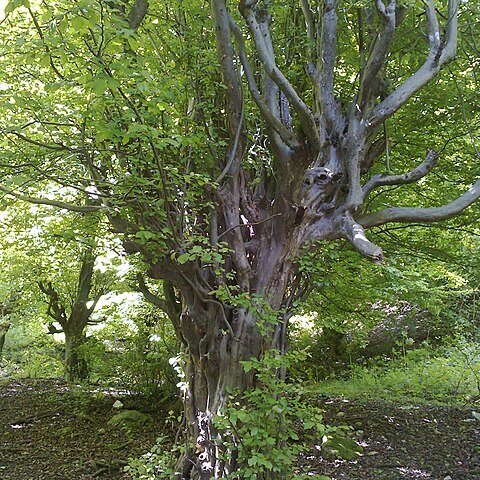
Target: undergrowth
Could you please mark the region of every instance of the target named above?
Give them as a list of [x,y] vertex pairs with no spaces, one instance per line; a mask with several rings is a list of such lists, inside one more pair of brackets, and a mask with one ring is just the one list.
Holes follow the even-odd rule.
[[464,341],[457,341],[434,349],[427,346],[414,350],[403,352],[394,358],[387,360],[378,360],[365,366],[357,365],[352,367],[347,378],[334,378],[320,382],[319,387],[323,393],[335,396],[341,396],[351,399],[371,399],[405,403],[423,403],[449,405],[450,406],[480,403],[480,345]]

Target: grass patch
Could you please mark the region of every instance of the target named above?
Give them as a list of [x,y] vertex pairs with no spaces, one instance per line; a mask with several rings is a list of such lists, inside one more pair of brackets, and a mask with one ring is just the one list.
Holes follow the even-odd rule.
[[480,401],[480,344],[464,342],[455,342],[457,343],[435,349],[426,347],[406,352],[403,356],[388,361],[384,360],[375,364],[364,366],[353,366],[347,378],[335,378],[319,383],[319,389],[324,393],[334,396],[341,396],[351,399],[379,399],[387,401],[406,403],[423,403],[449,405],[471,405]]

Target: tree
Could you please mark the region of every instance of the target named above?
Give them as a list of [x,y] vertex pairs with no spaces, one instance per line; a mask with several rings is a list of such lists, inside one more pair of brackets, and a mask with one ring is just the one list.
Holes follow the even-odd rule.
[[36,264],[37,276],[37,286],[43,294],[48,307],[46,313],[49,318],[48,330],[50,334],[63,333],[65,338],[65,354],[64,361],[66,376],[70,382],[87,378],[88,372],[87,366],[79,354],[80,348],[86,340],[86,328],[97,323],[92,317],[100,298],[112,290],[116,275],[111,262],[102,266],[98,264],[107,251],[110,238],[104,233],[100,238],[99,231],[102,227],[102,220],[99,214],[88,216],[72,214],[54,218],[47,217],[37,223],[37,244],[49,251],[49,257],[39,252]]
[[[178,463],[178,478],[223,478],[236,470],[235,455],[223,462],[219,434],[212,420],[227,404],[230,389],[247,389],[256,384],[255,372],[245,372],[241,362],[273,348],[285,353],[289,319],[297,303],[307,296],[313,285],[298,261],[305,249],[322,256],[324,242],[346,240],[358,253],[375,262],[382,261],[383,251],[367,237],[366,230],[393,222],[429,222],[446,220],[461,212],[480,196],[480,180],[462,194],[455,192],[445,205],[437,204],[421,208],[389,205],[373,211],[366,208],[372,193],[423,181],[439,161],[435,145],[424,145],[428,151],[422,163],[412,169],[413,159],[403,158],[409,169],[397,174],[389,172],[390,141],[386,123],[456,57],[460,6],[465,17],[478,13],[458,0],[448,0],[448,5],[430,0],[420,6],[377,0],[366,6],[345,0],[287,2],[210,0],[210,13],[201,2],[173,2],[148,5],[146,0],[131,3],[82,0],[73,6],[59,0],[46,10],[22,0],[12,0],[7,8],[9,27],[17,39],[15,47],[5,44],[5,83],[14,93],[2,103],[9,113],[0,121],[6,137],[2,157],[12,184],[0,187],[4,193],[32,202],[81,211],[105,210],[114,229],[123,233],[126,252],[142,256],[149,277],[164,281],[166,295],[164,304],[185,351],[187,450]],[[42,198],[25,189],[38,177],[56,181],[65,188],[52,197]],[[64,197],[75,189],[95,195],[94,205],[75,205]],[[19,171],[27,181],[18,182]],[[382,173],[384,157],[388,173]]]
[[12,324],[9,322],[2,322],[4,323],[0,323],[0,359],[3,349],[5,343],[6,335]]
[[14,299],[10,298],[8,302],[0,304],[0,358],[1,358],[4,345],[5,344],[6,336],[12,324],[10,321],[10,314],[12,313],[15,303]]
[[[91,316],[95,309],[100,298],[108,292],[108,286],[97,279],[94,285],[94,269],[96,256],[92,247],[85,249],[81,256],[78,283],[74,291],[69,292],[70,302],[60,298],[58,291],[51,281],[45,282],[39,280],[38,285],[40,289],[46,296],[48,305],[47,314],[53,321],[48,328],[50,334],[63,333],[65,337],[65,356],[64,361],[67,380],[72,381],[86,379],[88,372],[87,367],[80,357],[79,350],[86,340],[85,331],[86,327],[92,323]],[[61,328],[56,327],[53,322],[57,322]]]
[[16,321],[29,325],[34,321],[39,321],[48,328],[49,334],[63,333],[65,338],[65,353],[64,358],[65,374],[69,381],[73,381],[86,378],[87,373],[86,364],[79,358],[78,351],[86,339],[86,327],[95,323],[91,318],[101,297],[111,291],[116,275],[112,259],[105,258],[106,253],[113,244],[111,236],[104,235],[100,240],[97,230],[102,226],[100,215],[86,216],[68,212],[53,216],[33,205],[23,208],[26,205],[11,205],[4,210],[4,223],[2,230],[2,244],[3,280],[7,290],[5,294],[17,298]]

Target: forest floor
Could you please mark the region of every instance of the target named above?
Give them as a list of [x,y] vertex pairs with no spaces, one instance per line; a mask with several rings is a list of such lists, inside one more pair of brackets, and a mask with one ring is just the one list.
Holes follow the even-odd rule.
[[[90,394],[68,389],[63,383],[51,380],[24,380],[0,384],[0,480],[127,480],[122,468],[130,457],[137,457],[151,448],[160,432],[165,432],[166,410],[148,412],[152,420],[138,428],[108,427],[107,422],[116,413],[111,407],[116,398],[113,394]],[[449,408],[434,406],[404,406],[381,402],[350,402],[338,399],[323,399],[326,423],[334,425],[352,425],[354,438],[364,447],[363,455],[352,461],[322,459],[321,453],[313,444],[310,454],[303,459],[316,474],[329,476],[334,480],[392,480],[415,479],[446,480],[480,480],[480,422],[474,418],[470,408]],[[127,408],[129,399],[124,397],[122,400]]]

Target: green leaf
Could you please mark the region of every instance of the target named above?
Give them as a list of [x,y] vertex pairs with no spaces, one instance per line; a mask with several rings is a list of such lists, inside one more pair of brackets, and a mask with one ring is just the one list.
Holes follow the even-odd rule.
[[88,25],[88,20],[81,16],[75,16],[71,21],[71,27],[75,30],[79,32],[85,31],[87,29]]
[[190,258],[190,254],[188,253],[182,253],[177,259],[178,263],[180,264],[184,264],[188,262]]
[[201,257],[201,261],[205,263],[211,262],[212,260],[212,256],[211,252],[204,252]]
[[49,53],[42,56],[42,57],[38,62],[40,66],[46,67],[50,65],[50,61],[51,61]]
[[99,95],[103,94],[109,86],[108,81],[106,78],[97,78],[91,83],[91,87],[96,94]]
[[137,40],[132,36],[131,36],[127,38],[127,40],[131,49],[135,51],[139,48],[139,44]]
[[273,466],[272,462],[266,459],[262,461],[263,465],[269,470],[272,470]]
[[11,13],[19,7],[24,6],[28,8],[30,7],[30,3],[29,0],[10,0],[5,7],[4,12],[6,14]]
[[19,176],[13,176],[7,179],[6,182],[6,183],[11,184],[18,186],[25,184],[27,181],[28,183],[29,178],[25,176],[17,175]]
[[145,241],[150,240],[155,237],[155,234],[153,232],[145,230],[141,230],[136,233],[136,237],[140,239]]

